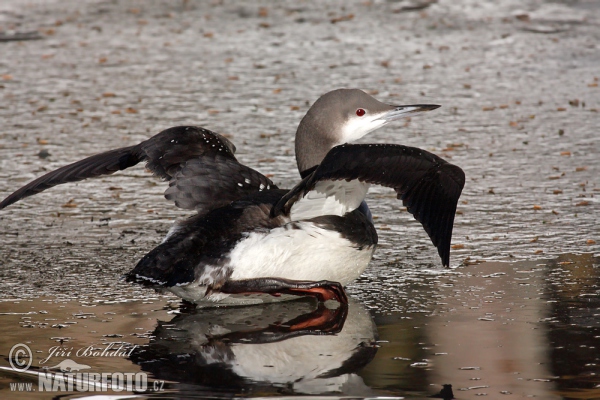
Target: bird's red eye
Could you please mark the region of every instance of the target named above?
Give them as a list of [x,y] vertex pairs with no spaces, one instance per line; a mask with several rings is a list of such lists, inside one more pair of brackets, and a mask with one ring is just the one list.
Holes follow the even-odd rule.
[[364,109],[360,108],[356,110],[356,115],[360,117],[364,116],[366,112]]

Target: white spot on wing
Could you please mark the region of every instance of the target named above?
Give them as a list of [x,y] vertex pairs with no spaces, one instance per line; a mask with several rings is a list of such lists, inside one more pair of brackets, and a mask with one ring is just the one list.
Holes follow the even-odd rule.
[[166,281],[161,281],[148,277],[137,274],[136,275],[136,279],[141,280],[149,281],[155,284],[160,285],[165,285],[166,283]]

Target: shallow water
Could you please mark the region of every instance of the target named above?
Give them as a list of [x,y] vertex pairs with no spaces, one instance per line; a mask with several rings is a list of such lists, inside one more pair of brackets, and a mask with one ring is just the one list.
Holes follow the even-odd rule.
[[[346,309],[334,303],[318,306],[310,300],[288,301],[261,306],[182,310],[177,301],[160,297],[138,300],[113,298],[82,303],[41,298],[21,301],[7,300],[1,303],[0,326],[4,334],[0,346],[4,351],[17,343],[29,344],[33,355],[33,371],[42,372],[41,367],[53,367],[67,358],[90,367],[93,372],[144,372],[149,374],[151,388],[160,388],[161,392],[146,392],[146,396],[226,397],[235,396],[328,395],[332,396],[424,398],[439,392],[444,384],[451,384],[456,398],[509,395],[513,398],[594,398],[598,397],[600,354],[597,350],[600,333],[597,319],[600,309],[599,301],[600,259],[585,255],[569,255],[545,262],[489,262],[442,273],[413,274],[414,281],[401,285],[403,292],[383,299],[396,310],[382,312],[365,292],[356,294]],[[38,377],[9,371],[6,359],[0,371],[3,392],[7,396],[10,382],[32,382],[37,389]],[[110,346],[114,349],[123,344],[128,355],[107,356],[86,354],[85,349],[93,346],[98,352]]]
[[[4,0],[0,5],[0,32],[39,32],[40,40],[0,42],[0,197],[44,172],[103,150],[134,144],[172,125],[197,124],[228,135],[238,148],[238,159],[269,175],[282,188],[297,183],[292,137],[299,120],[319,94],[337,87],[359,87],[390,103],[438,103],[441,109],[368,135],[362,142],[399,143],[431,150],[464,169],[468,179],[459,205],[453,239],[452,268],[444,271],[425,233],[387,189],[373,188],[368,197],[381,240],[370,268],[347,290],[354,299],[343,327],[368,328],[367,315],[376,323],[372,333],[361,333],[361,356],[352,357],[356,336],[345,333],[288,337],[270,345],[282,354],[309,342],[301,353],[319,360],[318,340],[341,340],[335,363],[321,365],[302,377],[289,373],[285,384],[285,362],[267,368],[277,372],[277,379],[232,367],[227,370],[235,391],[191,379],[221,372],[207,369],[203,349],[214,348],[235,360],[250,357],[240,345],[207,338],[202,315],[174,314],[179,302],[118,280],[168,231],[173,220],[189,215],[163,200],[164,185],[148,176],[141,166],[104,179],[57,187],[0,211],[0,317],[3,357],[17,341],[29,341],[41,358],[64,335],[74,347],[113,340],[148,346],[147,354],[136,358],[84,358],[93,371],[148,371],[171,392],[194,396],[220,395],[261,396],[309,394],[422,397],[440,392],[443,383],[452,384],[455,397],[501,397],[599,398],[597,372],[598,261],[600,234],[598,212],[600,142],[598,133],[600,42],[600,7],[593,1],[438,1],[411,12],[402,1],[236,3],[232,2],[40,1]],[[281,324],[308,314],[304,320],[336,322],[344,313],[316,309],[311,303],[295,302],[222,314],[218,310],[204,311],[217,325],[242,337],[252,330],[252,341],[271,335],[268,318],[254,321],[254,315],[278,315]],[[158,351],[197,353],[190,378],[169,363],[166,377],[140,361]],[[179,331],[167,324],[193,326],[193,337],[182,333],[170,346],[152,335]],[[322,380],[317,373],[337,366],[346,354],[354,366]],[[10,396],[8,383],[29,379],[2,370],[1,392]],[[248,328],[234,318],[249,318]]]

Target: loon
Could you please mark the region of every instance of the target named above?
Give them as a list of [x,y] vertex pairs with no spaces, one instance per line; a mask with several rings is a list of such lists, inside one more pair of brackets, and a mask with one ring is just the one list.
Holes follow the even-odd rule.
[[302,180],[290,190],[279,189],[268,177],[236,161],[234,144],[222,135],[197,126],[181,126],[169,128],[136,145],[100,153],[50,172],[19,189],[0,202],[0,209],[56,185],[115,173],[145,161],[147,169],[170,184],[163,195],[179,208],[197,211],[191,218],[176,222],[162,242],[142,258],[125,277],[128,281],[172,292],[187,302],[198,304],[248,304],[296,296],[311,296],[322,302],[333,299],[345,305],[348,300],[343,287],[360,276],[371,260],[378,238],[365,198],[370,185],[380,185],[394,189],[407,210],[421,223],[437,250],[443,266],[449,266],[451,236],[458,200],[465,182],[465,174],[460,168],[425,150],[396,144],[350,144],[371,132],[401,118],[436,109],[439,104],[391,105],[380,102],[359,89],[337,89],[321,96],[309,109],[298,126],[295,139],[296,161]]

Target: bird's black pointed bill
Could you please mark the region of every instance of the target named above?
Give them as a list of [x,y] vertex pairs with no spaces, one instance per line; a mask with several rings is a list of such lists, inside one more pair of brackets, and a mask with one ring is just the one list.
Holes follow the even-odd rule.
[[380,119],[384,120],[387,122],[393,121],[418,114],[436,109],[440,107],[440,105],[430,104],[418,104],[414,105],[407,105],[393,106],[394,108],[381,116]]

